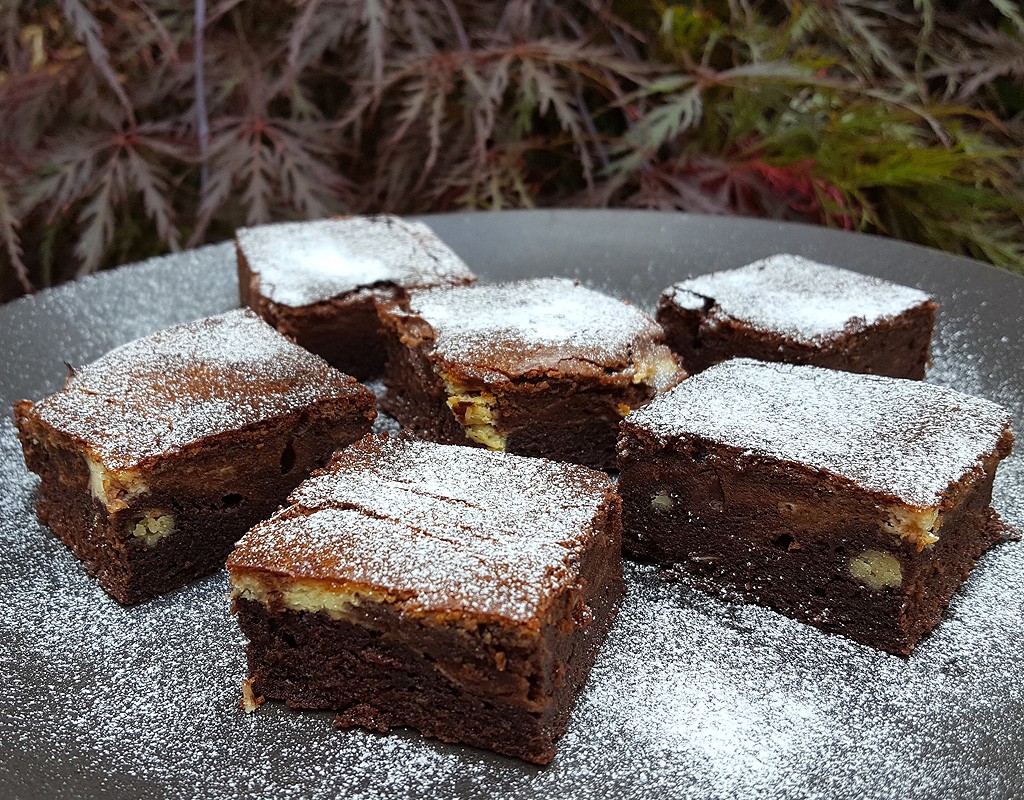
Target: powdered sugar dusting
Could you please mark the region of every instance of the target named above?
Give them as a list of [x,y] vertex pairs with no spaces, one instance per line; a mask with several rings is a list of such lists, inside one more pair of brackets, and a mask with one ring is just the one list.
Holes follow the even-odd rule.
[[347,586],[364,587],[397,595],[404,611],[481,614],[521,622],[535,618],[567,578],[566,549],[556,543],[523,536],[498,535],[486,539],[476,535],[476,528],[415,528],[398,521],[375,519],[355,511],[327,508],[297,517],[281,517],[256,527],[243,541],[241,556],[232,559],[232,569],[240,565],[253,570],[265,565],[271,572],[284,571],[293,578],[329,579]]
[[417,525],[436,525],[431,514],[438,513],[462,527],[480,528],[485,536],[488,529],[539,529],[547,535],[560,531],[578,531],[594,518],[610,486],[606,474],[576,465],[463,446],[444,446],[411,438],[381,438],[365,440],[337,454],[326,470],[316,473],[293,492],[288,502],[314,509],[352,503],[377,515],[412,521]]
[[1011,422],[1007,411],[997,404],[926,383],[784,364],[769,364],[749,359],[734,359],[699,373],[626,419],[667,441],[685,435],[694,435],[756,454],[804,464],[856,482],[866,489],[895,497],[911,505],[924,508],[934,506],[949,486],[971,471],[981,469],[981,457],[992,452]]
[[248,310],[235,310],[222,315],[177,326],[122,345],[96,361],[73,372],[63,390],[35,404],[35,411],[43,422],[81,441],[110,469],[129,469],[150,458],[175,452],[206,437],[270,419],[332,397],[352,395],[363,390],[356,384],[315,356],[288,341]]
[[[595,751],[585,742],[591,729],[616,731],[616,741],[628,742],[626,759],[638,769],[635,780],[646,796],[812,798],[987,797],[995,774],[1004,774],[1024,741],[1024,733],[1011,721],[1013,704],[1024,700],[1024,689],[1006,679],[1019,668],[1008,638],[1019,642],[1024,609],[1005,600],[1024,590],[1024,555],[1016,544],[995,550],[973,574],[964,592],[955,599],[946,621],[907,660],[877,652],[757,607],[724,605],[684,583],[662,583],[651,567],[626,565],[630,592],[610,642],[596,666],[563,748],[583,747],[582,758]],[[631,792],[627,769],[613,769],[609,791]],[[682,773],[665,765],[686,765]]]
[[497,358],[535,354],[543,347],[556,352],[551,357],[553,361],[574,359],[619,365],[628,364],[639,349],[650,346],[650,339],[661,339],[661,330],[650,317],[635,307],[562,278],[543,278],[512,283],[440,289],[412,294],[409,308],[428,322],[436,334],[435,352],[452,361],[485,361],[492,364]]
[[[243,636],[230,613],[225,572],[133,609],[122,609],[100,590],[61,543],[36,521],[32,508],[35,477],[26,470],[10,419],[0,418],[0,577],[6,601],[0,620],[0,761],[0,797],[241,798],[392,800],[399,798],[480,798],[484,800],[757,798],[761,800],[884,800],[919,797],[941,800],[1024,797],[1021,655],[1024,645],[1024,543],[1005,544],[985,555],[953,602],[944,622],[906,659],[886,655],[754,606],[732,606],[681,583],[666,583],[654,568],[626,562],[627,597],[550,766],[543,769],[467,747],[444,745],[398,729],[385,734],[331,728],[333,713],[294,712],[274,702],[247,716],[236,705],[246,671]],[[0,348],[11,347],[0,369],[0,406],[51,387],[62,357],[85,361],[124,341],[180,320],[213,314],[236,301],[231,247],[217,247],[92,278],[0,309]],[[965,286],[981,268],[929,255],[948,271],[928,274],[944,310],[939,325],[933,378],[961,391],[996,399],[1024,420],[1024,386],[1020,381],[1023,282],[1012,276],[998,276],[1003,296],[1014,299],[993,309],[980,288]],[[1024,448],[1018,447],[998,474],[993,504],[1006,521],[1024,527]],[[713,218],[654,214],[676,252],[653,257],[678,260],[691,250],[687,232],[720,223]],[[549,238],[561,236],[575,212],[556,212],[551,235],[537,237],[535,262],[546,263]],[[728,220],[727,250],[748,231],[742,220]],[[522,252],[487,264],[492,279]],[[460,215],[456,224],[471,234],[478,226]],[[521,236],[522,217],[512,217],[512,236]],[[154,307],[153,296],[171,296],[176,302]],[[212,283],[217,292],[178,288]],[[653,256],[637,246],[637,263]],[[556,254],[570,265],[575,250]],[[609,286],[633,280],[607,276]],[[27,337],[47,347],[22,347]]]
[[765,331],[777,332],[798,342],[814,344],[842,334],[846,330],[857,330],[895,316],[930,300],[929,295],[915,289],[792,255],[779,254],[739,268],[700,276],[675,284],[666,291],[666,296],[682,309],[700,309],[706,297],[711,303],[708,313],[710,321],[736,320]]
[[354,217],[274,224],[240,229],[236,233],[238,245],[252,271],[259,276],[261,293],[274,302],[293,307],[300,307],[384,283],[410,288],[420,288],[470,280],[474,277],[464,262],[423,223],[409,222],[393,216]]
[[405,609],[430,612],[465,611],[520,621],[535,619],[555,592],[577,578],[575,563],[594,536],[592,523],[612,490],[606,475],[576,466],[465,447],[446,446],[411,440],[370,438],[341,452],[330,466],[299,487],[288,500],[293,505],[245,535],[230,560],[232,568],[263,570],[290,576],[372,588],[400,595]]

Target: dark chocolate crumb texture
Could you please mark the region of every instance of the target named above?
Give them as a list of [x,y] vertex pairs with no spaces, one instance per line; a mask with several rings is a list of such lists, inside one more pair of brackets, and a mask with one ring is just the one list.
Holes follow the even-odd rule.
[[345,450],[291,494],[288,506],[244,536],[227,562],[239,621],[249,640],[248,652],[253,692],[297,706],[338,710],[338,725],[380,729],[405,725],[446,741],[467,743],[541,763],[550,761],[566,725],[575,694],[583,684],[623,594],[620,503],[608,475],[579,466],[409,439],[371,436]]
[[241,300],[283,333],[343,371],[364,380],[379,377],[384,367],[384,349],[375,303],[380,300],[402,300],[408,290],[471,283],[476,279],[465,263],[424,224],[386,215],[281,223],[238,229],[236,239]]
[[121,346],[91,364],[70,371],[63,389],[36,403],[21,400],[14,409],[26,464],[41,477],[37,505],[39,517],[69,546],[106,591],[122,603],[135,603],[175,588],[222,565],[234,542],[254,523],[270,515],[300,481],[339,449],[366,434],[375,416],[373,393],[280,335],[249,310],[239,310],[164,330]]
[[1010,453],[1013,441],[1008,413],[995,403],[920,382],[736,358],[694,376],[623,421],[619,449],[625,526],[624,547],[633,555],[667,565],[681,564],[708,584],[722,587],[731,595],[773,607],[790,616],[891,652],[907,654],[939,621],[943,610],[982,554],[1001,539],[1002,527],[989,502],[997,464]]
[[383,304],[379,310],[388,335],[387,393],[381,405],[416,435],[442,443],[483,445],[491,449],[571,461],[594,467],[612,467],[617,426],[622,417],[686,376],[675,357],[664,344],[661,329],[648,315],[628,304],[565,279],[547,278],[495,285],[461,287],[411,293],[407,304]]
[[797,256],[780,254],[734,269],[695,277],[667,288],[661,298],[656,318],[666,331],[667,341],[689,371],[696,372],[734,356],[814,365],[849,371],[918,379],[925,377],[937,306],[927,294],[918,290]]

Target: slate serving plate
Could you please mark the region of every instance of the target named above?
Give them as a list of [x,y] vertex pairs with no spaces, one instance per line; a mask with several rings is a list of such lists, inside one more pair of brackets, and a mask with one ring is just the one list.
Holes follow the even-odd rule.
[[[248,717],[236,705],[245,671],[242,638],[229,613],[224,573],[140,607],[123,610],[101,592],[32,511],[35,479],[25,470],[9,416],[15,399],[40,397],[61,385],[65,361],[79,365],[134,337],[237,305],[232,246],[223,244],[130,266],[0,307],[0,582],[0,797],[238,797],[725,798],[1007,798],[1024,796],[1024,544],[1009,542],[986,556],[936,632],[907,660],[885,655],[794,622],[764,609],[729,605],[679,582],[666,582],[650,567],[627,564],[628,598],[591,677],[554,763],[545,770],[474,749],[440,744],[400,730],[385,735],[332,729],[330,713],[295,713],[271,702]],[[792,252],[924,288],[942,304],[929,379],[1009,406],[1024,441],[1024,280],[968,260],[893,241],[790,224],[645,212],[540,211],[438,216],[426,219],[485,280],[564,274],[651,308],[662,287],[685,276],[735,266],[775,252]],[[1000,471],[994,504],[1010,524],[1024,528],[1024,443]]]

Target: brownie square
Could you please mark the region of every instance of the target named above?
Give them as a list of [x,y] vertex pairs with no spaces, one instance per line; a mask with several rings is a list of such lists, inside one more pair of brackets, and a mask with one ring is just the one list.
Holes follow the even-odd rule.
[[274,327],[344,372],[363,380],[379,378],[384,368],[384,348],[375,303],[380,300],[403,300],[408,290],[471,283],[476,280],[464,262],[423,223],[405,221],[395,216],[373,216],[273,224],[240,229],[235,233],[241,300]]
[[647,403],[655,394],[685,377],[674,355],[663,343],[663,333],[652,318],[634,307],[566,279],[547,278],[495,285],[450,288],[411,293],[405,306],[394,303],[380,306],[381,318],[388,335],[387,393],[381,405],[417,436],[447,444],[473,444],[524,455],[548,457],[602,468],[614,465],[618,421],[628,412]]
[[136,603],[174,589],[221,566],[234,543],[256,522],[271,515],[301,479],[328,460],[334,451],[366,435],[375,416],[374,395],[355,381],[283,337],[248,310],[238,311],[173,327],[126,344],[83,368],[69,371],[64,389],[38,402],[20,401],[14,411],[27,466],[41,477],[37,506],[40,519],[51,527],[111,596],[125,604]]
[[551,761],[575,697],[584,682],[623,595],[620,502],[607,475],[584,467],[411,439],[370,436],[339,454],[291,495],[288,506],[246,534],[228,560],[236,614],[246,637],[252,692],[299,707],[338,710],[337,725],[381,730],[405,725],[447,742],[461,742],[540,763]]
[[712,366],[623,420],[620,444],[620,489],[624,507],[624,547],[632,555],[667,565],[681,564],[705,585],[722,587],[731,596],[772,607],[789,616],[883,650],[906,655],[940,620],[943,611],[980,556],[1000,540],[1004,528],[989,503],[997,465],[1011,450],[1013,440],[1008,413],[999,405],[922,382],[739,359]]
[[733,357],[749,357],[761,360],[815,365],[840,370],[917,379],[925,377],[937,305],[922,291],[792,255],[776,255],[740,268],[692,278],[669,287],[662,295],[656,317],[666,331],[667,342],[691,373]]

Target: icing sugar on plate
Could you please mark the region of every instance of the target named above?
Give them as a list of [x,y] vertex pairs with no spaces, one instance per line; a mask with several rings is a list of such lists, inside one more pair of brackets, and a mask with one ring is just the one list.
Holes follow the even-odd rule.
[[[942,625],[906,660],[870,650],[759,608],[729,605],[680,583],[665,582],[653,568],[627,563],[627,598],[571,719],[557,757],[547,769],[465,747],[448,746],[399,730],[381,734],[333,730],[331,713],[299,713],[269,702],[251,716],[236,706],[245,672],[244,639],[230,613],[224,572],[135,609],[120,609],[84,573],[65,547],[34,517],[34,478],[25,468],[11,421],[0,418],[0,580],[7,598],[0,618],[0,798],[758,798],[759,800],[936,800],[1024,797],[1024,543],[1009,543],[987,553],[955,599]],[[60,386],[61,358],[84,364],[110,347],[171,323],[219,312],[237,303],[231,246],[184,254],[40,294],[0,309],[0,346],[11,350],[0,369],[0,401],[39,396]],[[1020,280],[1003,275],[997,284],[1015,302],[1012,317],[1005,302],[949,276],[956,262],[922,250],[936,265],[928,280],[944,306],[932,375],[954,388],[996,400],[1024,419],[1024,386],[1020,380]],[[676,250],[657,258],[677,266],[704,226],[727,232],[714,241],[732,257],[749,230],[769,230],[744,220],[689,218],[682,214],[619,218],[619,227],[583,223],[595,217],[548,212],[532,217],[449,218],[450,229],[477,237],[510,228],[515,237],[536,235],[537,245],[528,268],[550,271],[553,241],[568,250],[574,264],[600,264],[613,291],[616,261],[599,262],[623,237],[622,219],[653,218]],[[999,468],[993,504],[1008,523],[1024,527],[1024,459],[1021,448]],[[643,240],[630,239],[619,284],[642,281],[653,296],[670,281],[664,273],[626,272],[626,267],[647,256]],[[493,262],[490,277],[521,257],[522,251]],[[888,251],[898,246],[858,239],[858,248]],[[568,236],[568,226],[580,227],[588,238]],[[804,237],[804,228],[785,228],[787,237]],[[814,235],[840,241],[841,233],[814,231]],[[154,310],[152,296],[172,298]],[[974,277],[981,266],[961,264]]]

